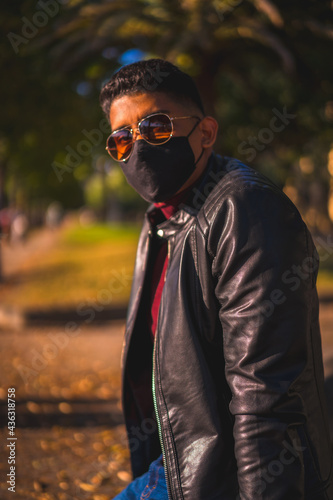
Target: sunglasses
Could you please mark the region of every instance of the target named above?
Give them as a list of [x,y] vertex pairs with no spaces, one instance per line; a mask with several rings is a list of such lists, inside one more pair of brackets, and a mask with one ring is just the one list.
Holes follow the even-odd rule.
[[[141,137],[148,143],[154,145],[160,145],[168,142],[173,135],[174,127],[173,120],[195,118],[200,121],[201,120],[198,116],[170,117],[164,113],[156,113],[141,119],[137,124],[137,129],[139,132]],[[134,129],[130,127],[124,127],[114,131],[108,138],[106,144],[106,149],[111,157],[116,161],[120,162],[125,161],[130,157],[133,147],[133,133]]]

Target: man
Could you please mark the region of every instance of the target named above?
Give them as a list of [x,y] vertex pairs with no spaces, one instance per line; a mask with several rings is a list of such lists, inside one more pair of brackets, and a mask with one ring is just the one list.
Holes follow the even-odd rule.
[[218,156],[212,152],[217,133],[216,119],[205,115],[199,94],[191,78],[167,61],[153,59],[122,67],[102,89],[100,101],[113,130],[107,141],[108,152],[121,166],[128,181],[144,199],[150,202],[139,241],[123,351],[123,406],[130,447],[134,480],[116,499],[223,500],[294,500],[298,499],[333,500],[333,492],[328,424],[323,391],[323,372],[316,286],[318,256],[310,235],[295,206],[272,182],[237,160]]

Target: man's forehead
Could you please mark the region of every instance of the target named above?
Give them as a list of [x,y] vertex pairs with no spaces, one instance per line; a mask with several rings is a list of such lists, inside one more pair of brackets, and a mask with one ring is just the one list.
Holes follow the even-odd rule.
[[125,95],[115,99],[111,105],[110,112],[110,122],[113,130],[117,129],[136,123],[148,115],[159,112],[171,115],[183,111],[183,107],[179,102],[164,94],[143,94]]

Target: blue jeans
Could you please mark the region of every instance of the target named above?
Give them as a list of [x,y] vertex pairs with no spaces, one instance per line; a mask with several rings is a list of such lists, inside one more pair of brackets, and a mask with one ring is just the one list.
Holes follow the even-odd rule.
[[133,481],[119,494],[113,500],[168,500],[167,488],[166,485],[164,468],[161,455],[158,459],[151,463],[148,472],[137,478]]

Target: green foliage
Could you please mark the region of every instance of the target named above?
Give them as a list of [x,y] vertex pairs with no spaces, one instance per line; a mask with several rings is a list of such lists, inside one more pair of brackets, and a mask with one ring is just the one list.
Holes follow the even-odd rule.
[[[15,206],[19,203],[23,209],[27,209],[36,206],[43,210],[49,202],[55,199],[60,200],[66,208],[80,207],[84,203],[82,182],[92,171],[92,158],[82,157],[78,165],[80,168],[85,160],[88,167],[84,176],[78,179],[75,170],[65,173],[60,181],[51,165],[56,160],[64,163],[67,153],[67,146],[75,149],[77,144],[85,138],[81,130],[97,128],[102,116],[98,106],[98,89],[95,89],[93,98],[89,99],[76,93],[76,88],[83,76],[79,70],[66,75],[53,63],[47,47],[32,48],[52,27],[53,19],[50,18],[46,27],[38,29],[36,35],[24,44],[19,45],[17,54],[7,37],[10,33],[21,34],[25,19],[32,20],[38,9],[35,2],[23,1],[20,6],[14,3],[0,4],[0,15],[7,20],[2,29],[4,41],[0,50],[0,60],[5,75],[0,84],[3,104],[0,116],[0,166],[6,174],[6,188],[8,201]],[[103,144],[98,145],[100,151],[103,146],[106,137],[104,133]],[[64,14],[60,5],[58,16]],[[55,17],[54,22],[60,18]]]
[[121,170],[121,167],[113,161],[110,168],[108,168],[107,172],[96,172],[91,175],[84,184],[84,195],[86,204],[99,212],[105,205],[109,206],[112,202],[125,211],[134,207],[143,211],[147,207],[147,203],[141,199],[131,186],[127,182]]
[[71,245],[81,245],[81,244],[94,246],[97,243],[105,243],[107,242],[113,245],[125,244],[129,241],[136,241],[139,235],[140,227],[132,224],[128,225],[120,224],[95,224],[93,225],[84,227],[78,226],[69,229],[64,233],[63,238],[64,243]]
[[[98,0],[91,2],[84,0],[69,0],[27,44],[23,44],[16,56],[9,42],[0,52],[7,79],[0,84],[6,104],[0,122],[0,154],[6,166],[10,196],[21,190],[28,200],[61,199],[66,206],[77,206],[83,202],[83,192],[92,205],[100,206],[102,198],[101,179],[96,176],[96,159],[104,154],[104,137],[78,165],[64,172],[61,183],[51,168],[53,160],[65,163],[68,145],[75,151],[84,137],[82,131],[97,128],[101,118],[98,102],[99,88],[121,64],[121,56],[130,49],[140,49],[148,56],[161,56],[173,61],[194,77],[205,100],[207,111],[215,114],[220,124],[219,140],[216,148],[219,152],[235,156],[261,170],[282,187],[286,186],[297,194],[295,200],[306,217],[312,207],[319,214],[312,225],[322,231],[328,228],[327,203],[330,179],[327,169],[327,156],[332,140],[332,120],[333,68],[330,63],[333,45],[330,1],[245,0]],[[34,2],[26,0],[17,5],[8,3],[0,7],[0,13],[6,20],[5,36],[9,31],[20,33],[22,29],[21,17],[33,18],[37,8]],[[281,113],[284,109],[297,116],[282,130],[269,138],[267,130],[276,108]],[[118,171],[107,178],[107,190],[131,204],[138,202],[138,197],[120,183],[120,189],[116,188]],[[251,138],[267,137],[249,154]],[[302,169],[302,158],[312,168]]]
[[7,280],[0,289],[0,299],[3,304],[13,305],[23,308],[41,308],[72,307],[78,311],[80,305],[108,307],[127,302],[129,297],[138,238],[140,228],[133,225],[114,225],[98,224],[85,227],[77,225],[72,226],[64,230],[52,248],[46,253],[42,253],[38,259],[34,258],[30,260],[16,278]]

